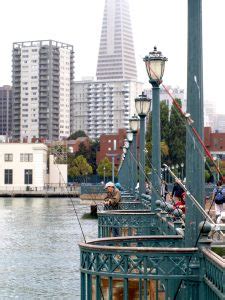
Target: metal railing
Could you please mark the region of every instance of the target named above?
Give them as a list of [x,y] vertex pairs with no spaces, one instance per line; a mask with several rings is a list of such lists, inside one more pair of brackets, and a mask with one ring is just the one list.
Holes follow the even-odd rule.
[[156,227],[156,221],[155,214],[147,210],[138,211],[132,210],[110,210],[108,211],[103,211],[98,213],[98,237],[108,237],[112,235],[112,228],[116,228],[119,236],[143,235],[151,235],[149,234],[155,235]]
[[81,187],[81,194],[101,194],[105,193],[104,185],[102,184],[91,184],[87,183],[89,184],[82,183],[80,187]]
[[182,231],[183,222],[177,221],[173,223],[172,217],[165,212],[154,213],[147,210],[107,210],[98,212],[98,237],[108,237],[112,236],[113,228],[117,230],[117,235],[120,236],[155,235],[159,234],[168,235],[173,235],[182,234],[183,230]]
[[204,266],[205,271],[203,275],[204,284],[205,288],[205,299],[225,299],[225,259],[222,258],[211,250],[209,249],[203,249],[202,252],[203,252],[205,265]]
[[[160,237],[161,247],[143,247],[144,243],[150,245],[155,243],[157,239],[153,240],[146,238],[134,238],[128,239],[115,238],[110,240],[104,239],[87,243],[80,243],[81,260],[80,264],[81,276],[81,300],[92,299],[145,299],[173,299],[178,290],[179,299],[184,294],[188,294],[189,299],[198,299],[199,276],[195,269],[200,269],[200,262],[197,248],[170,248],[165,245],[169,242],[167,237]],[[181,279],[189,284],[184,284],[179,288]],[[142,243],[142,247],[137,247],[138,243]],[[128,246],[124,246],[127,242]]]

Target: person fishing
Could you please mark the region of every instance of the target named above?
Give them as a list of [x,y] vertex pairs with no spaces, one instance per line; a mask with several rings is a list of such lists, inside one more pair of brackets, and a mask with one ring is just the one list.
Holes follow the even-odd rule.
[[[121,200],[121,196],[120,192],[115,186],[113,182],[108,182],[107,184],[106,182],[105,188],[107,193],[105,198],[104,198],[106,210],[107,209],[117,210],[119,207],[119,203]],[[112,235],[115,237],[119,236],[119,228],[115,227],[113,227],[111,228],[112,232]]]
[[119,189],[116,188],[114,183],[113,182],[109,182],[105,184],[106,194],[107,192],[105,199],[104,197],[105,205],[106,205],[110,207],[110,209],[114,209],[114,210],[118,209],[119,205],[119,203],[121,200],[121,195]]

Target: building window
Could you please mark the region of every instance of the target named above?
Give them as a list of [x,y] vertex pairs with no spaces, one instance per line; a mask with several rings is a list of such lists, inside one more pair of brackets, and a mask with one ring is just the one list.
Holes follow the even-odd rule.
[[4,156],[5,161],[11,162],[12,160],[13,162],[13,154],[9,153],[6,153]]
[[25,169],[24,172],[24,183],[27,184],[32,184],[33,181],[32,178],[33,180],[32,176],[33,178],[32,173],[32,169]]
[[33,162],[33,154],[31,153],[21,153],[20,156],[20,161],[23,162]]
[[12,184],[13,182],[13,170],[11,169],[5,169],[4,172],[5,170],[4,175],[5,175],[4,178],[4,183],[7,184]]

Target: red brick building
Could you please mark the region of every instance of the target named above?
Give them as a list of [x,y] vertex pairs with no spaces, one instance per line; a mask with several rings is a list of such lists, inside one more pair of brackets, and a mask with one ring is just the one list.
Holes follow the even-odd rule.
[[[112,156],[109,155],[115,155],[115,166],[118,167],[119,165],[121,156],[123,152],[124,140],[125,138],[126,140],[126,129],[120,129],[119,128],[118,133],[112,134],[104,134],[100,136],[100,151],[97,152],[96,159],[97,165],[98,165],[100,161],[106,157],[111,161],[112,161]],[[139,133],[137,136],[137,145],[139,145]]]
[[120,160],[123,150],[124,140],[126,137],[126,129],[119,129],[117,134],[102,134],[100,137],[100,151],[97,152],[96,159],[97,165],[98,165],[100,161],[106,157],[111,161],[112,161],[112,156],[109,155],[115,155],[114,162],[116,167],[118,167],[120,162]]
[[205,127],[204,130],[204,142],[207,148],[212,154],[225,155],[225,133],[217,132],[212,132],[211,127]]
[[83,143],[87,150],[91,149],[90,148],[90,141],[89,137],[79,137],[75,140],[68,140],[67,143],[67,147],[71,150],[73,150],[70,152],[76,153],[79,149],[80,144]]

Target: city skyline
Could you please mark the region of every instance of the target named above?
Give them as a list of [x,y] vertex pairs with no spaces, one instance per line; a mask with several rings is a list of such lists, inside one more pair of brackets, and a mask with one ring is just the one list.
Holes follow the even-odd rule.
[[[31,5],[28,0],[22,0],[18,3],[12,0],[3,3],[3,11],[10,11],[10,20],[8,14],[4,14],[0,21],[1,28],[6,28],[7,32],[1,40],[0,57],[1,72],[0,77],[0,85],[11,84],[11,51],[13,42],[40,39],[52,39],[61,40],[74,46],[75,54],[75,80],[80,80],[84,76],[96,76],[96,70],[102,18],[104,7],[104,0],[94,0],[75,1],[69,0],[62,6],[60,1],[54,1],[54,8],[51,1],[41,0]],[[166,85],[178,86],[186,89],[186,60],[187,53],[186,49],[187,25],[187,1],[175,0],[168,1],[164,0],[152,1],[142,0],[138,1],[130,0],[130,6],[138,75],[138,79],[148,85],[148,80],[142,59],[156,45],[168,59],[165,72],[164,81]],[[221,38],[224,20],[222,16],[225,6],[224,0],[203,2],[203,38],[204,70],[204,99],[217,104],[219,112],[225,112],[223,101],[223,95],[219,90],[223,83],[222,76],[224,61],[216,62],[215,55],[225,52],[225,45]],[[218,89],[214,88],[216,82]]]

